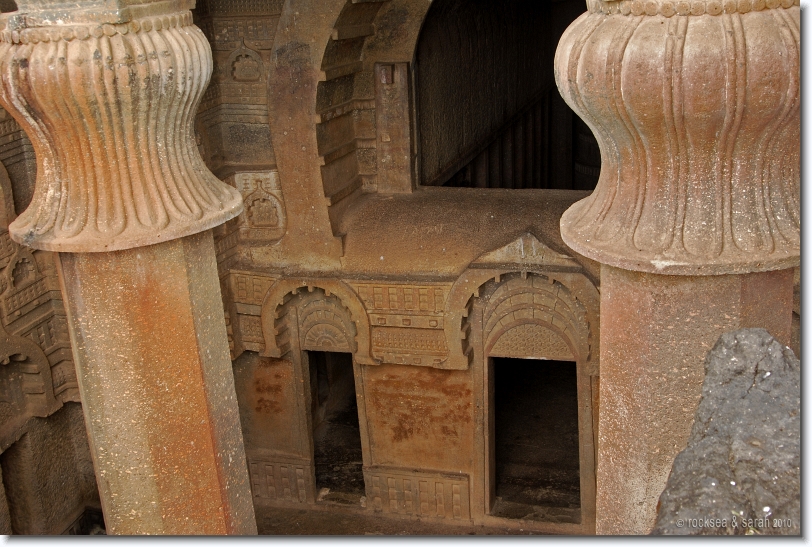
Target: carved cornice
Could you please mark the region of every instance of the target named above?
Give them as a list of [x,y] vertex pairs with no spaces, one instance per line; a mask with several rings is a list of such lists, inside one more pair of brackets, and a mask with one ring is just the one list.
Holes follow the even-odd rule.
[[[672,2],[665,0],[606,2],[590,0],[590,10],[569,27],[559,43],[555,63],[557,83],[564,99],[596,134],[602,153],[601,177],[593,194],[569,208],[561,219],[562,238],[577,252],[605,264],[631,270],[675,275],[709,275],[766,271],[797,266],[800,255],[800,10],[797,5],[765,0]],[[678,15],[686,10],[690,6],[690,15],[668,17],[672,6]],[[642,9],[646,16],[624,16],[627,9],[633,15]],[[599,12],[612,5],[614,16]]]
[[31,205],[8,227],[13,240],[38,249],[65,252],[114,251],[153,244],[201,232],[237,216],[243,208],[240,193],[218,180],[204,165],[194,140],[193,118],[212,71],[211,48],[200,30],[193,25],[190,11],[159,13],[115,24],[70,20],[70,24],[46,23],[34,17],[23,17],[18,13],[0,19],[6,25],[0,35],[0,102],[17,120],[30,137],[37,155],[37,182]]

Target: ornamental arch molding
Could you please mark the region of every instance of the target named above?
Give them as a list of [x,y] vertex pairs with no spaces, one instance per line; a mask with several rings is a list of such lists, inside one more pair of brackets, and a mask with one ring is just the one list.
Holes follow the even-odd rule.
[[[481,334],[483,357],[493,356],[569,360],[585,363],[591,359],[592,331],[584,304],[578,300],[564,284],[549,275],[529,273],[512,273],[498,276],[482,285],[467,303],[468,312],[462,323],[462,332],[470,332],[474,327],[470,323],[475,316],[481,317]],[[463,353],[477,350],[469,346],[471,337],[463,340]],[[474,313],[474,306],[480,307],[480,313]]]
[[[341,215],[362,191],[378,189],[377,173],[378,169],[374,72],[376,63],[408,64],[412,62],[421,27],[431,4],[430,0],[287,0],[280,16],[279,29],[274,40],[272,65],[268,75],[269,87],[269,114],[274,149],[284,193],[292,202],[318,191],[326,197],[328,206],[325,210],[310,212],[308,218],[291,219],[290,233],[305,232],[314,239],[323,239],[327,225],[336,235]],[[340,245],[337,240],[327,244],[328,251],[340,256]]]
[[264,356],[280,358],[286,355],[297,345],[301,350],[342,352],[353,353],[356,361],[361,364],[375,364],[370,355],[369,321],[363,306],[355,293],[342,282],[335,280],[304,281],[290,280],[280,280],[270,288],[262,306],[261,321],[265,347]]

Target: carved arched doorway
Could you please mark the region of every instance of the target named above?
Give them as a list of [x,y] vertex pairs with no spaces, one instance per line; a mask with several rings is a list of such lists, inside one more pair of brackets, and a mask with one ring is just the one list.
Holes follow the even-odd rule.
[[363,387],[355,355],[357,350],[356,327],[350,311],[338,297],[323,289],[311,286],[290,292],[276,311],[275,332],[286,341],[280,347],[287,347],[287,357],[297,365],[296,375],[301,378],[299,422],[307,425],[305,457],[310,460],[310,483],[313,489],[302,498],[345,505],[360,504],[365,492],[363,465],[368,452],[365,414],[363,410]]
[[516,273],[498,277],[484,284],[470,302],[468,321],[477,338],[473,363],[481,392],[482,437],[479,446],[482,475],[479,479],[484,513],[493,517],[511,518],[580,525],[586,533],[594,524],[595,476],[591,372],[590,328],[585,307],[565,285],[550,275]]

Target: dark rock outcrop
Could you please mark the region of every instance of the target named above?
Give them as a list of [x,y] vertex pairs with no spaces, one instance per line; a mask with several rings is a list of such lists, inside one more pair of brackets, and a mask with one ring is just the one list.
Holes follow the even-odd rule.
[[791,350],[778,342],[765,329],[743,329],[722,335],[707,357],[705,364],[706,374],[692,432],[686,448],[676,457],[665,489],[660,498],[657,519],[652,535],[800,534],[800,363]]

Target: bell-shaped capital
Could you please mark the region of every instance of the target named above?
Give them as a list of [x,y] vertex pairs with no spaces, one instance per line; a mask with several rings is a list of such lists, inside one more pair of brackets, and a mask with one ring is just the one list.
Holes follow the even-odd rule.
[[559,44],[555,60],[557,85],[565,100],[593,131],[601,147],[602,167],[596,191],[571,207],[561,219],[563,241],[578,252],[600,262],[628,270],[666,274],[695,275],[735,274],[791,268],[800,263],[800,10],[797,0],[588,0],[588,10],[567,29]]
[[238,215],[243,207],[240,193],[218,180],[205,166],[194,141],[193,119],[212,72],[211,48],[200,30],[192,24],[191,0],[148,1],[120,0],[81,0],[77,1],[19,0],[19,11],[0,16],[0,103],[17,119],[32,141],[37,159],[37,176],[34,196],[29,206],[8,228],[14,241],[39,249],[64,252],[90,252],[113,251],[154,244],[207,230]]

